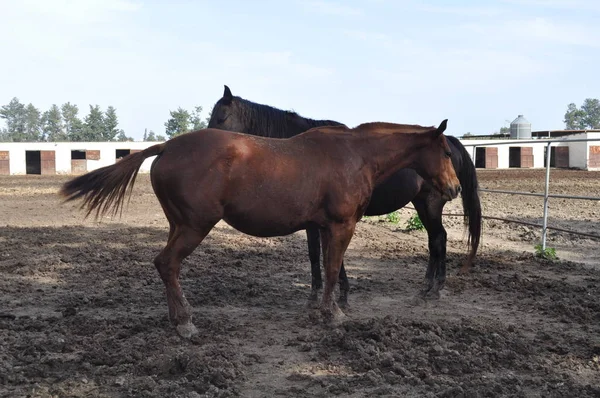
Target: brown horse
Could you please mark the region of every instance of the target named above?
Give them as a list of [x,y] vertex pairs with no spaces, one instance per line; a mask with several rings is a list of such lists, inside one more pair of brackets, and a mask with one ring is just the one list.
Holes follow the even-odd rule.
[[438,128],[433,127],[420,132],[399,132],[395,124],[377,123],[364,124],[352,129],[341,127],[327,127],[313,129],[289,139],[272,139],[213,129],[207,129],[185,134],[125,157],[119,163],[101,168],[66,182],[60,192],[68,201],[81,198],[89,216],[94,210],[97,217],[111,211],[116,214],[122,209],[126,194],[132,190],[138,170],[146,158],[156,156],[151,169],[151,179],[154,191],[170,224],[168,242],[154,262],[165,285],[170,318],[181,336],[190,337],[197,332],[192,322],[191,309],[179,284],[180,263],[198,246],[218,221],[223,220],[241,232],[260,237],[284,236],[309,227],[318,227],[321,233],[326,281],[320,310],[327,321],[338,321],[343,315],[332,296],[344,254],[355,229],[369,202],[374,187],[400,168],[411,167],[435,186],[444,197],[450,200],[459,194],[460,186],[452,165],[450,149],[443,134],[447,124],[445,119]]
[[[399,170],[374,189],[371,199],[364,215],[369,216],[388,214],[401,208],[412,202],[428,233],[429,257],[424,286],[421,292],[423,297],[439,297],[439,290],[444,287],[446,276],[446,256],[447,234],[442,222],[442,214],[446,201],[433,186],[412,169],[408,168]],[[303,117],[294,112],[282,110],[268,105],[256,103],[232,94],[228,86],[225,86],[223,95],[212,109],[208,127],[254,135],[278,138],[289,138],[315,127],[338,126],[343,124],[332,120],[317,120]],[[476,169],[467,150],[456,137],[446,136],[452,154],[451,159],[462,189],[461,194],[465,225],[469,225],[467,242],[472,248],[460,271],[462,274],[468,272],[478,250],[481,233],[481,210]],[[311,305],[318,301],[318,293],[322,286],[322,280],[320,262],[320,240],[318,227],[306,229],[312,278],[312,293],[310,297]],[[340,295],[339,304],[342,308],[347,305],[350,286],[343,261],[339,277]],[[404,125],[408,130],[415,129],[415,125]]]

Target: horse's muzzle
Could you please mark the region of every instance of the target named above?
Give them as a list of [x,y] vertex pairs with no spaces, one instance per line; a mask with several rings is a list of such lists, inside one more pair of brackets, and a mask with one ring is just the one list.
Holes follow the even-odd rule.
[[445,199],[449,201],[453,200],[455,198],[461,193],[462,189],[460,183],[459,185],[453,186],[449,186],[443,194],[444,198]]

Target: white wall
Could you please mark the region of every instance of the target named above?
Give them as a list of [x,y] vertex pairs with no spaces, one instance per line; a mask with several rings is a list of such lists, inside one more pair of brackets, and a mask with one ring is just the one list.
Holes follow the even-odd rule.
[[[587,169],[588,154],[589,154],[587,142],[574,142],[568,144],[569,148],[569,167],[584,169]],[[567,137],[566,139],[586,139],[589,133],[582,133],[578,134],[574,134]]]
[[[142,150],[158,143],[154,142],[88,142],[34,143],[4,143],[0,142],[0,151],[9,151],[10,161],[10,170],[11,174],[26,174],[26,151],[37,151],[48,150],[55,151],[56,174],[71,174],[71,150],[100,150],[100,160],[87,160],[87,170],[90,171],[102,167],[116,163],[116,149],[125,149]],[[140,173],[148,172],[155,157],[150,157],[144,161],[140,169]]]

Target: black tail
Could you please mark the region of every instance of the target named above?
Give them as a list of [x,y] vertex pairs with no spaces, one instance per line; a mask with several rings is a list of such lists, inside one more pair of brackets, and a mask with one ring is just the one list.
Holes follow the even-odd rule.
[[468,227],[468,243],[471,247],[471,251],[466,262],[463,267],[463,271],[468,271],[476,255],[480,242],[482,227],[482,216],[480,198],[478,192],[478,183],[475,166],[469,154],[457,138],[452,136],[446,136],[447,140],[458,150],[458,157],[453,156],[452,159],[457,176],[461,184],[462,191],[461,193],[464,216],[464,222]]
[[70,180],[63,185],[59,193],[66,198],[65,203],[83,197],[82,209],[87,208],[86,218],[95,210],[96,218],[108,212],[112,206],[114,216],[122,209],[128,186],[130,196],[139,169],[146,158],[161,154],[165,146],[165,142],[148,148],[142,151],[128,155],[115,164],[103,167]]

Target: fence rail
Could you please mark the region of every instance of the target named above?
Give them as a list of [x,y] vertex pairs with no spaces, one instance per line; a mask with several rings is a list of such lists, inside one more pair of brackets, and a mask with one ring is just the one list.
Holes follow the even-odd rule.
[[[561,229],[557,227],[548,226],[548,202],[550,197],[557,198],[583,200],[600,200],[600,198],[588,196],[580,196],[553,194],[549,194],[550,176],[551,152],[550,147],[555,143],[589,142],[600,141],[600,138],[572,139],[545,139],[543,138],[535,140],[528,140],[514,139],[509,142],[487,142],[472,144],[461,142],[465,147],[473,147],[473,160],[475,163],[475,149],[479,147],[505,145],[511,145],[527,143],[538,143],[543,142],[546,146],[546,156],[545,169],[546,169],[544,194],[513,191],[500,190],[478,189],[483,192],[506,194],[544,197],[543,212],[543,222],[541,225],[533,223],[525,224],[543,228],[542,229],[542,250],[546,250],[547,232],[549,229],[556,230],[577,235],[587,236],[595,238],[600,238],[599,236],[571,230]],[[520,223],[524,224],[526,222],[516,220],[502,219],[504,221]],[[488,216],[486,218],[492,218]]]
[[[498,193],[507,194],[530,196],[544,197],[546,195],[542,193],[535,193],[515,191],[497,190],[483,189],[479,189],[480,192]],[[578,196],[571,195],[553,194],[548,194],[548,198],[557,198],[572,199],[585,200],[600,201],[600,197]]]

